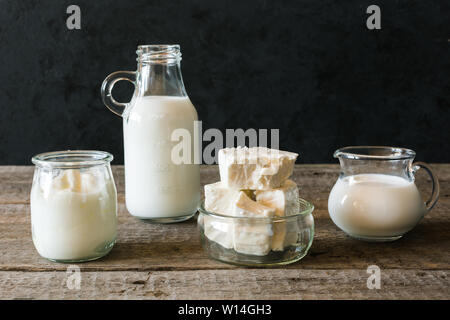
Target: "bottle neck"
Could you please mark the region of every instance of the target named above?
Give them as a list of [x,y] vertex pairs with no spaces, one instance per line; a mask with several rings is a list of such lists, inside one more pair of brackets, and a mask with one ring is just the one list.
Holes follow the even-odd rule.
[[151,45],[147,46],[139,46],[137,51],[138,57],[137,80],[138,96],[149,96],[153,95],[164,96],[187,96],[182,77],[180,65],[181,55],[178,45]]
[[137,79],[139,96],[160,95],[161,96],[187,96],[181,74],[180,63],[169,65],[161,64],[145,64],[139,67],[138,66]]

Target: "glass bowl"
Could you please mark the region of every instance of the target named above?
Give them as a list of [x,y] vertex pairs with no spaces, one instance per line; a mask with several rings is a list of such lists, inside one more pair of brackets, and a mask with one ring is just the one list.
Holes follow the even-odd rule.
[[299,203],[299,213],[290,216],[269,218],[227,216],[206,211],[203,202],[199,208],[199,215],[197,221],[203,248],[211,258],[223,262],[238,265],[263,267],[288,264],[298,261],[306,255],[312,243],[314,235],[314,221],[312,213],[314,209],[314,205],[300,198]]

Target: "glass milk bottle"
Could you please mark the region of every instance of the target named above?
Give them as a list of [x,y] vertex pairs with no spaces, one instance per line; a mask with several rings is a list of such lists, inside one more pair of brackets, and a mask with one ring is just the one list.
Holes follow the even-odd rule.
[[[120,71],[110,74],[103,82],[101,91],[103,102],[110,110],[123,118],[126,207],[133,216],[153,222],[162,223],[169,223],[187,220],[196,213],[200,198],[199,164],[194,161],[194,130],[197,113],[188,96],[183,83],[180,66],[181,54],[179,45],[141,45],[136,52],[138,65],[136,72]],[[127,80],[135,85],[134,95],[129,103],[119,103],[113,97],[111,92],[115,83],[121,80]]]

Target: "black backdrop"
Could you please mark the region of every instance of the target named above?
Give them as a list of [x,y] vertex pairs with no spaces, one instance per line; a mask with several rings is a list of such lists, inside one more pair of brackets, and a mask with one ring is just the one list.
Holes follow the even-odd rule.
[[[0,164],[29,164],[30,156],[40,152],[65,149],[99,149],[112,152],[116,157],[115,164],[123,163],[122,120],[107,110],[100,100],[100,85],[107,74],[119,70],[136,70],[135,52],[137,44],[179,43],[183,52],[182,70],[187,91],[197,109],[204,128],[280,128],[280,149],[300,152],[300,162],[333,162],[332,153],[336,148],[346,145],[395,145],[416,149],[419,159],[431,162],[450,162],[448,143],[449,137],[450,1],[338,1],[324,0],[260,1],[164,0],[156,1],[0,0]],[[381,30],[367,30],[366,25],[366,7],[374,3],[381,7]],[[66,9],[72,3],[81,7],[81,30],[67,30],[66,25]],[[123,101],[130,95],[132,88],[121,84],[116,93]]]

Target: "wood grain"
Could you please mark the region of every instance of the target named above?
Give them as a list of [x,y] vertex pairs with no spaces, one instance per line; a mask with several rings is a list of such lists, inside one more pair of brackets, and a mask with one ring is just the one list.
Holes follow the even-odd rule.
[[74,287],[70,277],[73,273],[61,272],[0,272],[0,299],[95,299],[100,297],[110,299],[257,299],[428,299],[448,299],[450,283],[448,271],[398,270],[381,270],[381,289],[368,289],[367,284],[368,275],[365,270],[307,270],[265,269],[223,270],[135,272],[131,271],[115,272],[86,272],[81,269],[79,290]]
[[[299,184],[301,196],[315,204],[316,235],[309,254],[303,260],[283,268],[265,269],[245,269],[210,260],[203,251],[200,245],[195,219],[180,224],[166,225],[148,224],[132,217],[127,213],[124,202],[123,166],[112,167],[119,193],[119,223],[117,244],[108,256],[96,261],[80,264],[86,284],[80,291],[75,292],[54,284],[65,279],[67,265],[50,262],[40,257],[33,247],[30,229],[29,194],[34,167],[0,166],[0,298],[87,298],[106,297],[111,299],[136,298],[214,298],[292,299],[331,298],[450,298],[448,279],[450,260],[450,164],[432,165],[441,182],[441,196],[438,204],[413,231],[400,240],[392,243],[377,244],[361,242],[348,237],[333,224],[327,213],[327,197],[339,173],[338,165],[297,165],[292,179]],[[380,267],[387,280],[382,290],[367,290],[365,283],[368,276],[366,268],[374,264]],[[217,166],[202,166],[201,173],[201,185],[219,180]],[[419,188],[427,194],[429,179],[425,174],[419,173],[416,178]],[[252,289],[247,291],[240,286],[243,280],[253,283]],[[133,284],[134,279],[146,279],[151,276],[145,284]],[[110,282],[114,284],[102,290],[98,283]],[[200,280],[204,288],[200,292],[197,286]],[[154,279],[166,279],[159,282]]]

